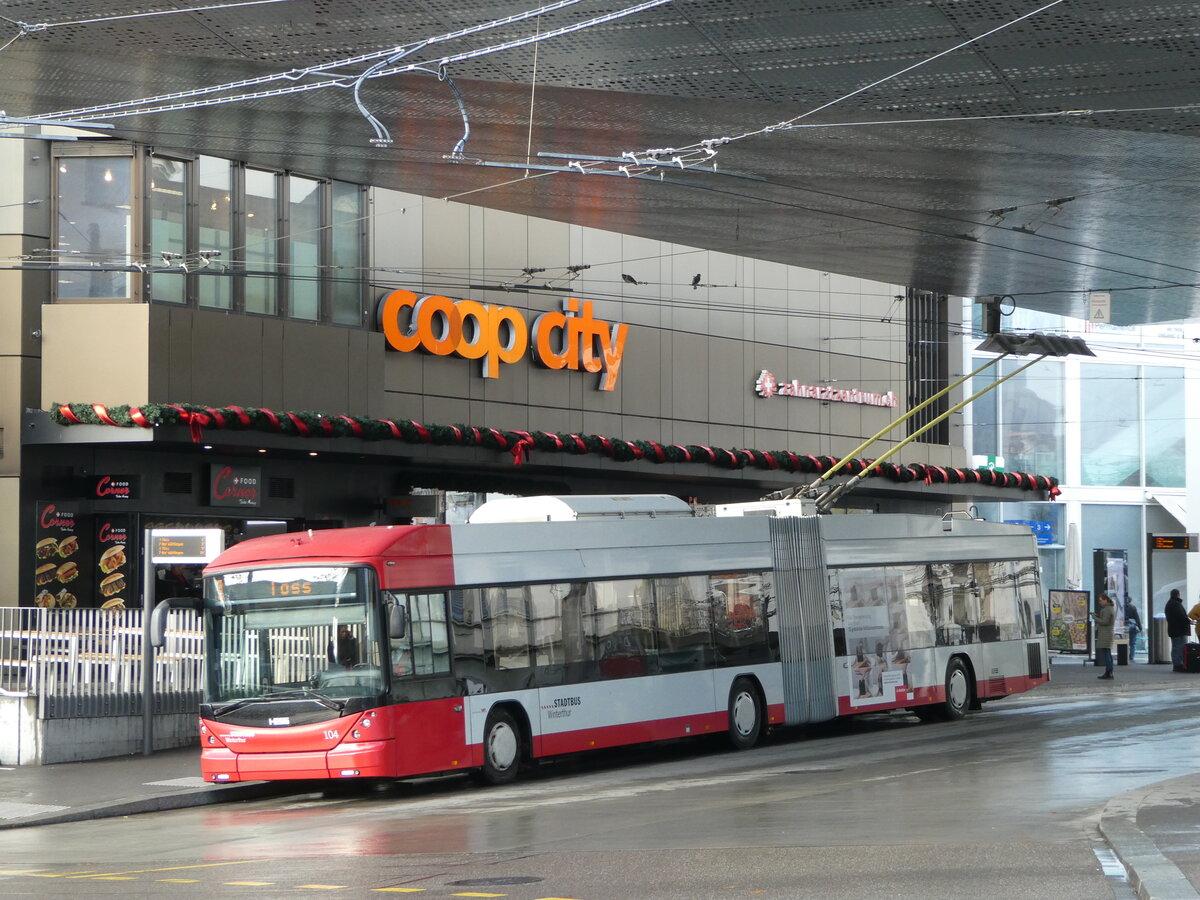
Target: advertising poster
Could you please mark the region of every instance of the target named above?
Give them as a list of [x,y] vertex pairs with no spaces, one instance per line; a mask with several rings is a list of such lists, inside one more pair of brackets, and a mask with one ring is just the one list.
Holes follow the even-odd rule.
[[909,687],[908,670],[910,659],[907,652],[896,644],[891,612],[895,610],[903,612],[904,584],[899,572],[886,569],[844,570],[839,575],[839,586],[842,602],[842,623],[844,627],[848,652],[849,698],[853,707],[897,701],[897,692],[906,693]]
[[134,542],[136,532],[131,515],[127,514],[96,515],[95,526],[95,592],[93,597],[94,605],[104,609],[122,609],[140,605],[130,600],[138,584],[133,562],[138,558]]
[[1091,595],[1086,591],[1060,590],[1049,590],[1049,649],[1067,652],[1088,653],[1090,634],[1088,614]]
[[84,518],[73,505],[55,502],[40,502],[36,504],[37,517],[34,544],[36,559],[33,605],[43,608],[62,608],[69,609],[88,605],[92,592],[91,543],[83,533]]

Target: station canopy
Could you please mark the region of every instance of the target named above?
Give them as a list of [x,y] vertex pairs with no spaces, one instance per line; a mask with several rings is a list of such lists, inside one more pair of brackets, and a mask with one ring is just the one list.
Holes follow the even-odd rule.
[[[754,258],[962,296],[1007,295],[1019,307],[1086,318],[1090,291],[1110,291],[1112,324],[1189,320],[1200,315],[1200,207],[1193,198],[1200,168],[1200,107],[1195,88],[1200,56],[1200,5],[1191,0],[663,0],[644,3],[583,0],[538,5],[507,0],[245,0],[135,4],[113,0],[14,0],[0,17],[0,104],[10,118],[37,117],[111,125],[116,138],[374,185]],[[656,286],[659,271],[648,264],[629,278]],[[690,289],[687,280],[658,286],[664,295]],[[8,134],[29,133],[11,121]]]

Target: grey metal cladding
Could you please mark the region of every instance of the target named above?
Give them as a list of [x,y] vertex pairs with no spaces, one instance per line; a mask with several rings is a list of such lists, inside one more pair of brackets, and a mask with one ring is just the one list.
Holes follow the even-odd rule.
[[456,584],[461,586],[506,583],[558,582],[591,579],[626,578],[685,573],[760,571],[769,569],[772,563],[766,519],[705,517],[692,519],[660,519],[590,520],[539,523],[454,525],[451,529]]
[[888,515],[823,516],[821,528],[826,542],[826,564],[831,567],[884,565],[917,562],[948,562],[995,559],[1016,559],[1036,557],[1036,546],[1032,533],[1027,527],[959,518],[944,521],[934,516]]
[[781,517],[768,519],[774,562],[779,634],[785,704],[785,722],[790,725],[833,719],[837,713],[837,693],[833,684],[833,659],[832,620],[827,589],[828,579],[822,551],[821,520],[816,518]]

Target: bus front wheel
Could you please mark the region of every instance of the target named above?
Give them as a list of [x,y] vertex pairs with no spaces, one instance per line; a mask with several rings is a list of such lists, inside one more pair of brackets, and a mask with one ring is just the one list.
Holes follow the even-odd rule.
[[504,709],[496,709],[491,712],[486,723],[483,743],[484,761],[480,774],[481,780],[488,784],[495,785],[511,782],[516,778],[522,756],[522,734],[512,715]]
[[758,693],[754,684],[749,678],[742,677],[735,680],[730,691],[728,716],[729,734],[731,742],[737,750],[751,749],[761,737],[763,725],[763,715]]

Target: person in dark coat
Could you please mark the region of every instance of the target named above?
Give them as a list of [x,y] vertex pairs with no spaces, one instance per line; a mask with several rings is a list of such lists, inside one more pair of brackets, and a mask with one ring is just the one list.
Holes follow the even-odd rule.
[[359,659],[358,642],[347,625],[339,625],[336,640],[330,642],[328,649],[329,662],[345,667],[350,668],[357,664]]
[[1137,637],[1142,630],[1142,624],[1139,613],[1130,596],[1126,594],[1124,606],[1124,614],[1128,636],[1129,654],[1129,662],[1133,662],[1136,646]]
[[1105,592],[1100,595],[1097,611],[1091,614],[1095,624],[1095,636],[1097,656],[1097,663],[1103,662],[1105,670],[1099,679],[1112,680],[1114,676],[1114,667],[1112,650],[1115,636],[1115,608],[1109,594]]
[[1167,633],[1171,641],[1171,655],[1174,672],[1185,672],[1183,661],[1184,649],[1191,632],[1191,621],[1184,607],[1180,589],[1172,589],[1164,610],[1167,627]]

